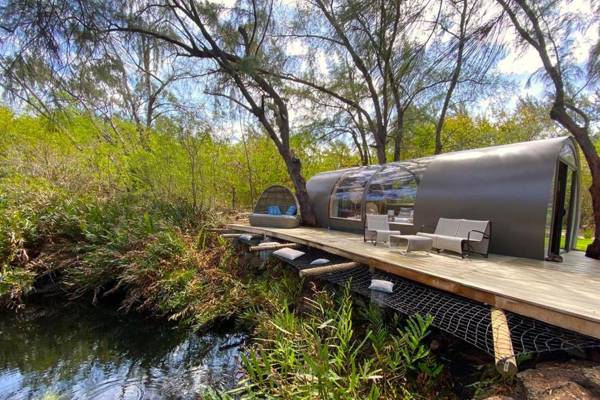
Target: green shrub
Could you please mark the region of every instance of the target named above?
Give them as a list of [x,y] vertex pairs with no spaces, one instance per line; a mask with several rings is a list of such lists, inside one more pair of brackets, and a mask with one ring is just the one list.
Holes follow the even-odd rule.
[[[186,204],[166,204],[129,194],[101,199],[66,193],[41,179],[32,180],[16,176],[9,179],[0,180],[3,196],[0,205],[0,247],[2,273],[0,283],[0,303],[13,307],[21,305],[33,286],[36,277],[51,274],[63,293],[70,299],[85,299],[96,303],[113,294],[120,294],[122,312],[141,311],[166,317],[194,327],[200,328],[216,319],[238,317],[241,324],[253,327],[256,315],[272,307],[273,299],[293,286],[279,268],[254,270],[239,264],[228,243],[206,229],[214,225],[216,218],[212,213],[195,209]],[[276,273],[280,279],[273,279],[271,273]]]

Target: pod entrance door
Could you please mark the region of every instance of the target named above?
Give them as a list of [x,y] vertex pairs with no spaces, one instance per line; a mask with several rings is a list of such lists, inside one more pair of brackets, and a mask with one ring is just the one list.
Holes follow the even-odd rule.
[[571,248],[571,242],[573,234],[572,230],[574,217],[573,219],[576,180],[575,173],[566,163],[559,161],[556,181],[555,186],[552,232],[550,243],[550,254],[558,255],[562,251],[569,251]]

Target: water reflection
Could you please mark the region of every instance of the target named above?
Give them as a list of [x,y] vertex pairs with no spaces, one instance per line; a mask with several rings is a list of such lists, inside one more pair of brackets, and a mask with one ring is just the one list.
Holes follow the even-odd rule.
[[18,319],[12,314],[0,315],[0,399],[37,399],[41,398],[66,399],[195,399],[209,386],[227,389],[233,387],[239,378],[240,372],[238,344],[244,339],[241,334],[213,334],[202,336],[143,321],[125,321],[96,312],[76,313],[64,311],[41,317]]

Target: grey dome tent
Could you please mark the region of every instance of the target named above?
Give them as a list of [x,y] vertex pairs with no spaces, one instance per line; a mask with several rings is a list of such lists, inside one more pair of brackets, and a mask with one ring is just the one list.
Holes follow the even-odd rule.
[[455,152],[413,160],[327,172],[316,175],[307,182],[307,188],[319,227],[359,233],[364,233],[366,214],[390,215],[390,229],[398,230],[405,234],[414,234],[425,229],[434,229],[440,218],[464,219],[492,221],[493,233],[490,243],[490,252],[520,257],[543,259],[548,255],[568,251],[575,247],[579,222],[580,166],[576,144],[569,136]]
[[288,188],[280,185],[275,185],[264,190],[257,202],[252,214],[250,216],[250,225],[255,226],[283,228],[293,228],[299,226],[301,221],[300,210],[297,198]]

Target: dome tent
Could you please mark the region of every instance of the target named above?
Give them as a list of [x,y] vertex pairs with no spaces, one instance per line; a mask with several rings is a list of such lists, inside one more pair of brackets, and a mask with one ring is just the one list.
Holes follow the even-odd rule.
[[[580,163],[576,144],[569,136],[453,152],[419,159],[326,172],[315,175],[307,183],[307,190],[320,227],[357,233],[364,233],[366,214],[390,215],[390,229],[397,230],[407,235],[434,229],[441,218],[489,221],[493,224],[493,236],[490,243],[490,252],[518,257],[542,259],[550,255],[557,255],[575,248],[580,214]],[[358,203],[349,199],[362,198]]]

